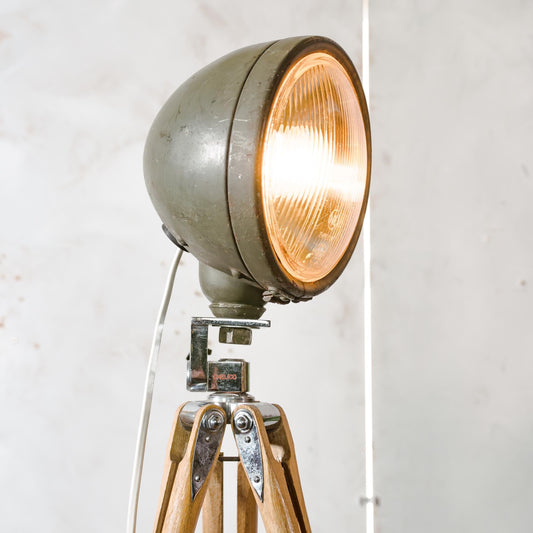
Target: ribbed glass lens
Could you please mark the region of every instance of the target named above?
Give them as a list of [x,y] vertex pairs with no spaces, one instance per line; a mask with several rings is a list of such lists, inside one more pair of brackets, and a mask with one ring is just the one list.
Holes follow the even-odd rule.
[[275,95],[266,129],[261,170],[263,205],[269,239],[279,260],[288,273],[296,279],[305,282],[312,282],[324,278],[342,258],[352,238],[360,213],[365,190],[367,170],[367,153],[364,123],[354,86],[344,67],[331,55],[321,52],[307,55],[293,65],[285,75]]

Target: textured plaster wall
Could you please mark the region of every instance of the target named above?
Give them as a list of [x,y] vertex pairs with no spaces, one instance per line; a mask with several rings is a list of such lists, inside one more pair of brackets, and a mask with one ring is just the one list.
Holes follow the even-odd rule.
[[[159,229],[158,219],[144,190],[141,154],[146,133],[161,104],[183,80],[210,61],[242,45],[298,34],[325,34],[342,43],[360,68],[360,3],[343,1],[105,2],[4,0],[0,7],[0,531],[113,532],[124,530],[130,475],[145,366],[157,308],[173,249]],[[533,214],[531,203],[533,184],[533,5],[529,2],[371,2],[372,67],[374,310],[376,452],[377,530],[383,533],[470,532],[474,533],[529,532],[533,516],[532,406],[533,300]],[[282,403],[291,421],[309,513],[315,531],[364,531],[364,511],[357,502],[363,492],[362,289],[361,249],[333,289],[308,304],[268,309],[273,327],[256,335],[252,349],[240,352],[252,362],[252,390],[259,399]],[[163,457],[172,416],[177,405],[193,396],[184,391],[184,368],[190,316],[209,313],[198,286],[195,259],[186,257],[179,274],[164,337],[145,464],[138,531],[149,531],[157,502]],[[232,486],[228,484],[227,531],[234,530]]]

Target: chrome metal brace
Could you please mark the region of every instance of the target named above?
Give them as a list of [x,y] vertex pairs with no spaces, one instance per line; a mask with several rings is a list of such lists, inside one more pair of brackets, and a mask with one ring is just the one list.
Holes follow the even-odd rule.
[[[275,405],[256,401],[249,394],[212,394],[207,401],[191,401],[184,405],[180,413],[180,422],[187,430],[192,428],[198,412],[207,405],[215,405],[224,409],[226,420],[219,411],[207,411],[203,416],[195,445],[191,483],[191,492],[193,500],[203,485],[208,474],[214,462],[218,457],[217,451],[224,434],[225,424],[231,424],[234,436],[239,452],[241,462],[253,488],[262,502],[264,482],[263,465],[258,429],[252,416],[246,409],[249,404],[259,410],[267,431],[275,429],[281,421],[281,413]],[[232,421],[232,413],[238,406],[239,410]]]
[[262,327],[270,327],[270,321],[263,320],[231,319],[193,317],[191,321],[191,347],[188,359],[187,378],[187,389],[191,391],[209,391],[244,392],[248,391],[248,365],[245,361],[237,359],[222,359],[218,361],[208,361],[208,334],[209,326],[219,327],[219,341],[223,343],[236,344],[251,344],[252,336],[252,330]]
[[214,461],[216,460],[225,429],[225,422],[223,414],[217,410],[212,411],[206,411],[202,418],[196,440],[193,458],[191,481],[191,495],[193,500],[203,485]]

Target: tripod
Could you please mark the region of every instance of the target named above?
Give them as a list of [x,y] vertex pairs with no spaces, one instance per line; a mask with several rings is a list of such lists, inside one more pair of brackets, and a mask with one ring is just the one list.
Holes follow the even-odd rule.
[[[213,392],[206,401],[187,402],[177,409],[168,445],[154,533],[193,533],[202,510],[203,533],[223,533],[223,462],[230,460],[239,461],[237,472],[237,533],[256,533],[258,509],[268,533],[310,533],[310,528],[302,492],[292,438],[285,414],[280,406],[255,401],[248,393],[248,363],[238,359],[224,359],[215,362],[207,361],[207,334],[209,325],[220,327],[219,341],[250,344],[252,329],[270,326],[268,321],[235,319],[193,318],[191,326],[191,353],[189,357],[187,385],[190,390],[209,390]],[[238,457],[224,457],[220,450],[227,423],[231,426],[238,449]]]

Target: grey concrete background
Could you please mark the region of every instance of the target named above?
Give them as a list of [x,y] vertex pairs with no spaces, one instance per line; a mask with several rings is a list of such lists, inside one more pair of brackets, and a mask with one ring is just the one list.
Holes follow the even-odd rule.
[[[246,44],[297,34],[323,34],[339,41],[360,66],[360,2],[274,0],[267,3],[231,1],[157,2],[4,0],[0,6],[0,455],[0,531],[116,532],[124,530],[131,465],[145,368],[152,329],[172,251],[143,187],[142,144],[154,115],[170,93],[193,72],[223,54]],[[532,248],[533,4],[529,2],[371,2],[371,91],[374,144],[373,203],[376,491],[381,500],[376,519],[378,532],[530,532],[533,515],[531,386],[533,253]],[[364,489],[363,454],[362,277],[360,248],[345,274],[331,290],[310,303],[268,310],[273,328],[258,335],[248,356],[253,366],[253,392],[261,399],[282,403],[291,421],[310,516],[315,531],[364,531],[364,511],[357,502]],[[164,451],[173,410],[191,396],[184,391],[183,360],[187,350],[189,316],[209,312],[198,287],[195,260],[187,256],[180,271],[164,337],[141,494],[139,531],[150,531],[157,498]],[[232,530],[231,490],[228,486],[228,531]]]

